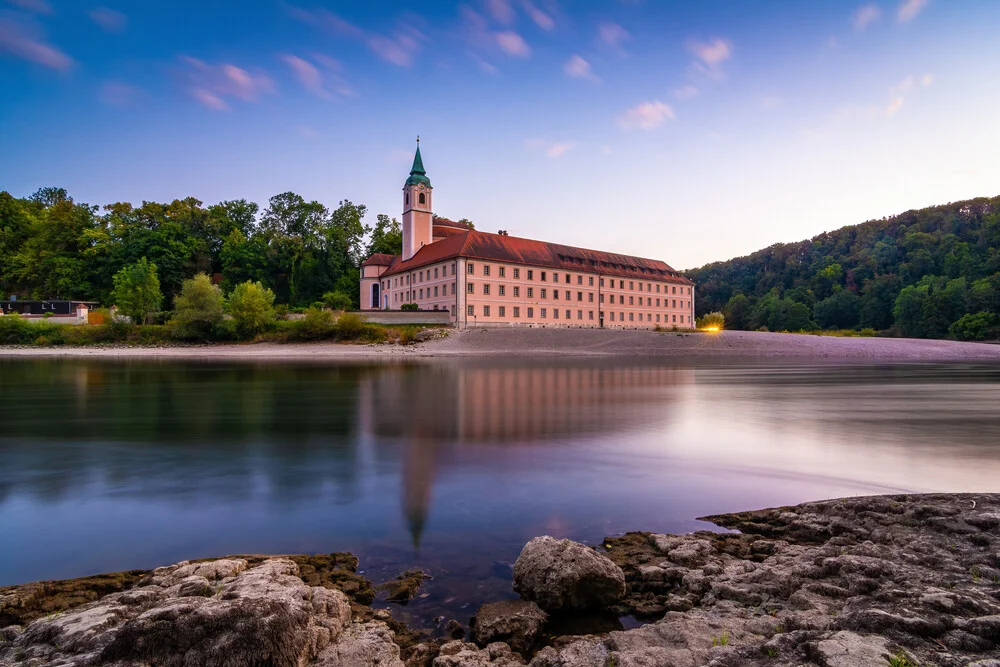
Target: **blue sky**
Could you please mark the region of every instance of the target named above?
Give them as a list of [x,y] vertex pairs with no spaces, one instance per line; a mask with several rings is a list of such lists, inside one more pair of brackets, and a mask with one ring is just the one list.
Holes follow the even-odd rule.
[[1000,3],[990,0],[889,0],[866,2],[604,0],[469,0],[465,2],[375,2],[130,0],[0,0],[0,188],[22,197],[45,185],[65,186],[77,200],[94,204],[196,197],[207,203],[240,197],[260,202],[289,189],[333,207],[344,198],[396,216],[417,133],[440,215],[474,220],[480,229],[664,259],[681,269],[914,208],[1000,192],[1000,39]]

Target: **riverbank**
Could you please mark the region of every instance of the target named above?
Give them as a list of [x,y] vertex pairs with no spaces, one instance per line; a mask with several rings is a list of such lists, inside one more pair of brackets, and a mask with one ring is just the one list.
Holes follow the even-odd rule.
[[1000,361],[1000,345],[937,340],[878,338],[852,338],[759,332],[727,331],[712,333],[678,333],[641,330],[623,331],[591,329],[510,329],[447,330],[447,335],[410,345],[376,344],[299,343],[295,344],[258,343],[151,347],[106,346],[96,347],[0,347],[0,357],[69,357],[76,358],[230,360],[269,361],[273,360],[329,362],[462,357],[585,357],[682,359],[703,358],[886,361]]
[[[241,556],[63,582],[47,582],[0,589],[0,665],[252,664],[357,667],[622,667],[775,666],[870,667],[931,665],[991,667],[1000,664],[1000,494],[933,494],[849,498],[704,518],[735,533],[701,532],[683,536],[636,533],[609,538],[596,550],[564,540],[537,537],[526,546],[514,567],[512,584],[523,600],[483,605],[469,628],[466,618],[445,625],[439,636],[422,636],[393,620],[391,610],[370,608],[374,590],[357,572],[357,560],[344,553],[327,556]],[[625,630],[617,618],[639,618],[644,624]]]

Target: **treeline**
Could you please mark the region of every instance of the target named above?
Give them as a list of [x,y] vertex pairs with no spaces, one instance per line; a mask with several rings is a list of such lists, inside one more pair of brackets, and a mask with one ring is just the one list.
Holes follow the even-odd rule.
[[696,312],[723,311],[728,329],[795,331],[823,329],[869,330],[910,337],[982,340],[1000,338],[1000,197],[975,199],[923,209],[847,227],[796,243],[774,245],[747,256],[707,265],[685,273],[696,282]]
[[256,203],[240,199],[207,206],[193,197],[165,203],[144,202],[138,208],[129,203],[113,203],[102,208],[74,201],[63,188],[44,188],[24,200],[0,191],[0,296],[41,299],[84,299],[112,305],[116,274],[145,258],[155,266],[163,298],[162,309],[171,310],[184,280],[199,274],[221,277],[221,289],[228,295],[239,283],[257,282],[275,293],[275,303],[298,309],[321,301],[332,292],[358,306],[358,271],[361,261],[372,252],[401,253],[401,227],[395,219],[379,214],[374,227],[363,224],[367,207],[344,200],[333,210],[289,191],[272,197],[262,212]]

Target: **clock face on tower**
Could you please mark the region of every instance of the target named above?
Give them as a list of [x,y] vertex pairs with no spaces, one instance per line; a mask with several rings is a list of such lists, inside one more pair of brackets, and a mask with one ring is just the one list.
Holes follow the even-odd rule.
[[421,191],[425,189],[425,186],[422,184],[419,185],[419,190],[421,190]]

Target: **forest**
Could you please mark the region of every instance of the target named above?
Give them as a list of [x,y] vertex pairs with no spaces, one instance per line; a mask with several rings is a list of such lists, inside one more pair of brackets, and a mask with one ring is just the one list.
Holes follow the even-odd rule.
[[696,309],[699,314],[722,311],[727,329],[790,331],[841,330],[921,338],[950,338],[962,340],[993,340],[1000,337],[1000,197],[980,198],[921,209],[828,232],[797,243],[778,243],[747,256],[710,264],[685,272],[696,284]]
[[168,203],[143,202],[141,206],[118,202],[101,207],[75,202],[64,189],[48,187],[24,199],[0,191],[0,296],[41,299],[84,299],[110,305],[117,273],[145,259],[154,266],[163,296],[162,308],[170,311],[184,281],[202,273],[214,277],[226,294],[245,281],[257,282],[274,293],[275,303],[298,309],[335,297],[357,307],[359,263],[372,252],[400,253],[402,231],[398,221],[380,213],[373,226],[364,224],[367,207],[344,200],[334,210],[289,191],[272,197],[262,212],[257,204],[240,199],[206,206],[193,196]]

